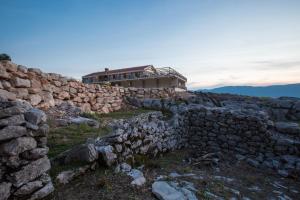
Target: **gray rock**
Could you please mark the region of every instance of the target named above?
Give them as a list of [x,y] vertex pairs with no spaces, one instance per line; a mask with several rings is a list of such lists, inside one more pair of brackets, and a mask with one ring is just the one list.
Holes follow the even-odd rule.
[[178,191],[173,187],[166,182],[164,181],[157,181],[152,184],[152,193],[160,200],[182,200],[186,199],[182,193]]
[[21,168],[20,170],[9,175],[7,178],[15,187],[18,187],[30,181],[35,179],[40,176],[44,173],[48,171],[51,167],[49,159],[46,157],[44,157],[34,161],[27,165]]
[[44,186],[44,187],[33,194],[28,200],[34,200],[41,199],[47,196],[53,192],[54,191],[54,187],[52,183],[53,182],[49,182],[49,183]]
[[98,160],[98,152],[97,152],[95,147],[94,144],[84,144],[76,146],[67,152],[64,160],[64,163],[70,163],[76,161],[84,162],[88,162],[89,163],[95,161],[97,158]]
[[279,175],[281,175],[283,177],[288,177],[289,176],[289,172],[286,170],[281,169],[277,171]]
[[23,78],[16,77],[14,80],[15,87],[23,87],[28,88],[32,85],[31,84],[30,80],[26,79],[21,79]]
[[258,167],[260,165],[258,161],[257,161],[253,159],[249,158],[246,160],[248,164],[254,167]]
[[21,154],[22,158],[24,158],[28,160],[35,160],[43,157],[46,156],[49,151],[49,148],[47,147],[43,147],[45,148],[36,148],[29,151],[24,152]]
[[79,125],[82,124],[86,124],[90,126],[95,128],[99,128],[100,125],[99,122],[93,119],[86,118],[82,117],[78,117],[74,118],[70,118],[70,122],[71,124],[75,124]]
[[19,126],[8,126],[0,130],[0,141],[2,141],[18,137],[20,137],[27,134],[27,131],[25,127]]
[[18,105],[16,105],[14,106],[5,108],[1,110],[0,115],[0,119],[6,117],[10,117],[14,115],[17,115],[25,113],[27,110],[27,108],[26,107],[22,107]]
[[131,185],[138,186],[143,186],[141,185],[145,184],[146,180],[143,174],[140,170],[134,169],[133,169],[126,174],[130,176],[133,178],[133,182],[132,180]]
[[86,165],[81,167],[80,167],[76,169],[64,171],[59,174],[56,178],[57,182],[61,184],[66,184],[68,183],[75,178],[87,172],[88,170],[93,168],[92,166],[94,165]]
[[68,171],[64,171],[58,174],[56,178],[56,181],[61,184],[66,184],[70,182],[74,177],[75,179],[76,174],[74,170],[66,170]]
[[8,118],[2,119],[0,121],[0,127],[9,126],[16,126],[23,125],[25,122],[24,115],[22,114],[18,114],[20,115],[15,115]]
[[0,184],[0,200],[7,200],[9,198],[12,184],[7,182],[3,182],[1,183]]
[[25,151],[30,150],[36,148],[37,144],[37,143],[34,138],[30,137],[21,137],[14,139],[9,142],[2,144],[0,147],[1,152],[8,155],[13,156],[15,156]]
[[0,99],[9,100],[16,100],[16,94],[11,92],[5,91],[7,90],[0,89]]
[[192,184],[188,182],[185,181],[180,183],[180,184],[174,182],[158,181],[157,181],[152,184],[152,192],[158,199],[163,200],[197,200],[197,198],[193,192],[193,191],[197,191],[196,190]]
[[113,147],[109,145],[105,146],[96,146],[96,150],[100,153],[101,157],[105,162],[108,166],[109,166],[113,165],[116,161],[117,159],[117,155],[113,153]]
[[276,128],[279,132],[288,134],[292,135],[296,135],[300,136],[300,128],[298,124],[297,123],[289,122],[276,122],[275,125]]
[[300,101],[297,101],[293,107],[295,111],[300,112]]
[[49,131],[49,127],[50,128],[48,124],[44,124],[40,125],[36,131],[33,131],[33,133],[34,137],[38,136],[42,137],[43,136],[47,136]]
[[30,182],[24,185],[18,189],[17,190],[14,194],[16,196],[22,196],[30,194],[43,186],[43,185],[42,181],[38,181],[40,180],[36,181]]
[[29,122],[35,125],[37,125],[41,122],[46,122],[47,118],[46,114],[42,111],[38,109],[32,108],[34,109],[31,109],[25,113],[25,119]]

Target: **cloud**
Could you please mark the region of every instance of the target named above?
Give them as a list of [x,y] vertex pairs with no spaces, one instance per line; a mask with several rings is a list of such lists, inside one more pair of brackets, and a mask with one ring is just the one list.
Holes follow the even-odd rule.
[[263,61],[259,61],[249,62],[252,64],[256,65],[258,69],[266,70],[279,69],[291,69],[300,67],[300,60],[290,61],[281,61],[261,60]]

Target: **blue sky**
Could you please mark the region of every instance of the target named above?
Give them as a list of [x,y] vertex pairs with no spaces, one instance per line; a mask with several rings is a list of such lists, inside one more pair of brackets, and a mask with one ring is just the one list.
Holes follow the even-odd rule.
[[10,54],[15,63],[31,67],[38,67],[47,72],[54,72],[78,78],[85,74],[102,70],[106,67],[115,68],[152,64],[158,67],[172,66],[188,78],[188,85],[189,89],[200,88],[207,88],[228,85],[261,85],[280,84],[300,82],[300,1],[278,0],[248,0],[226,0],[222,1],[212,0],[203,1],[199,0],[62,0],[0,0],[0,15],[1,19],[0,42],[0,51]]

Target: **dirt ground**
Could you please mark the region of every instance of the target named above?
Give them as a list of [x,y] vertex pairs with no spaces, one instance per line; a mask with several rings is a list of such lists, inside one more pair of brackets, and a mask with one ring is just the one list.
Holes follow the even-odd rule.
[[193,183],[197,190],[196,195],[199,199],[255,199],[275,199],[285,200],[294,199],[300,199],[300,183],[299,179],[282,178],[275,172],[271,170],[259,169],[250,166],[242,161],[228,158],[226,162],[221,162],[217,167],[213,167],[204,165],[198,166],[194,166],[186,160],[190,154],[184,150],[167,153],[159,158],[144,160],[144,165],[143,172],[148,182],[143,187],[137,188],[130,185],[131,178],[124,174],[114,173],[113,169],[108,169],[100,166],[96,171],[90,172],[74,180],[70,183],[66,185],[56,185],[56,190],[52,196],[47,199],[56,200],[82,200],[86,199],[91,200],[145,200],[155,199],[151,191],[151,186],[157,177],[164,175],[164,179],[168,181],[187,181]]

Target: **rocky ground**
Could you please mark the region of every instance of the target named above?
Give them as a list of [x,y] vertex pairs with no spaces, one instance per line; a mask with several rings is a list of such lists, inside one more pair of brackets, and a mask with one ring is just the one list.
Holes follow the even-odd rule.
[[138,200],[141,199],[145,200],[156,199],[152,191],[152,184],[159,179],[168,183],[176,182],[180,185],[188,184],[195,188],[194,193],[198,199],[288,199],[299,199],[300,191],[299,186],[300,184],[299,179],[283,178],[272,171],[263,169],[258,169],[250,166],[243,161],[239,161],[229,155],[223,155],[221,159],[226,160],[214,166],[189,162],[191,154],[185,150],[179,150],[177,151],[168,153],[156,159],[150,159],[142,158],[138,165],[145,165],[142,170],[147,181],[145,185],[141,187],[135,187],[130,184],[131,178],[125,174],[119,173],[115,173],[114,170],[101,167],[92,172],[79,177],[68,184],[64,185],[56,185],[56,190],[52,196],[48,198],[53,200],[106,199],[116,199],[123,200],[134,199]]

